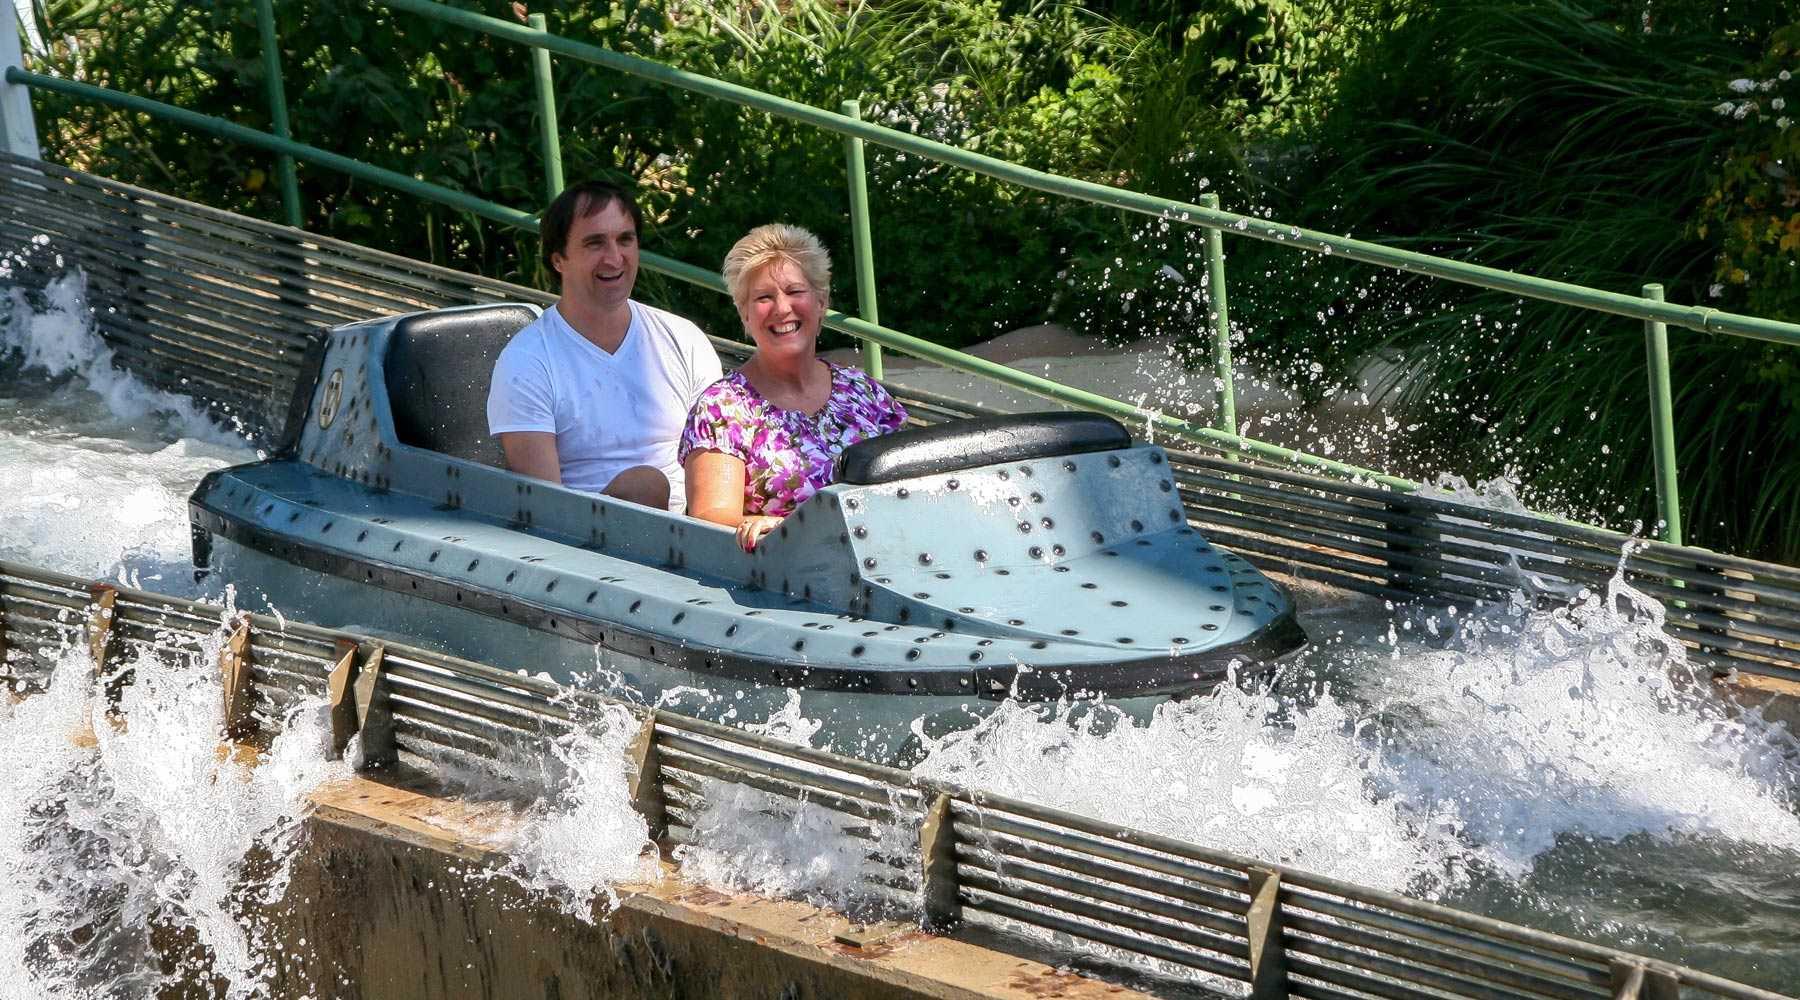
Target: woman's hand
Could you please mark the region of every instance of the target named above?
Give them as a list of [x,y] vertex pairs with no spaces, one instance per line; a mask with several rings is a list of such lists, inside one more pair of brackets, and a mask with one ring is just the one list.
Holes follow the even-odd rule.
[[752,515],[744,518],[737,527],[736,536],[738,543],[745,551],[752,551],[760,539],[775,529],[781,522],[783,518],[760,515]]

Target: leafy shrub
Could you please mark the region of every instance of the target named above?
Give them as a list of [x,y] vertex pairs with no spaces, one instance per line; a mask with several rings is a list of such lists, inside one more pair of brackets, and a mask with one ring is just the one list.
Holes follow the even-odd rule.
[[[1695,229],[1742,125],[1716,110],[1731,81],[1765,58],[1762,48],[1790,12],[1779,4],[1659,4],[1652,18],[1639,5],[1587,0],[1452,0],[1403,8],[1393,31],[1345,76],[1340,102],[1317,143],[1324,156],[1303,213],[1319,228],[1397,234],[1389,241],[1546,277],[1636,294],[1643,280],[1661,281],[1674,301],[1711,301],[1717,246]],[[1384,346],[1400,348],[1414,376],[1404,402],[1456,465],[1480,475],[1521,473],[1532,501],[1628,526],[1654,520],[1643,330],[1637,322],[1489,293],[1462,294],[1420,279],[1401,296],[1427,306],[1417,316],[1366,314],[1358,325],[1330,330],[1329,354],[1344,361]],[[1791,445],[1792,390],[1741,394],[1734,386],[1788,377],[1756,343],[1671,330],[1678,440],[1686,476],[1689,537],[1705,544],[1789,557],[1800,553],[1794,503],[1800,468],[1769,463]],[[1285,332],[1311,349],[1320,328],[1299,323]],[[1765,299],[1761,308],[1783,316],[1781,303]]]

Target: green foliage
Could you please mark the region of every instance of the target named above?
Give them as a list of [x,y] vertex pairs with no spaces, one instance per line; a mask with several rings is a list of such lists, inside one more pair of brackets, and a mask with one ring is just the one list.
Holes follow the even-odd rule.
[[[1113,19],[1049,0],[891,0],[887,2],[686,0],[658,6],[628,0],[558,0],[544,8],[552,31],[828,108],[858,97],[868,118],[1042,169],[1184,197],[1236,169],[1234,127],[1293,118],[1294,97],[1320,78],[1312,10],[1331,11],[1344,0],[1283,0],[1234,8],[1228,21],[1178,10],[1121,11]],[[1160,292],[1161,258],[1179,247],[1148,240],[1139,219],[1048,198],[870,146],[868,157],[882,315],[892,324],[956,346],[1059,314],[1095,333],[1142,333],[1145,319],[1192,297]],[[275,4],[295,138],[504,204],[529,208],[544,203],[526,51],[427,20],[345,0]],[[566,173],[636,181],[657,224],[649,247],[709,267],[747,227],[779,217],[815,228],[838,253],[837,303],[854,303],[842,143],[828,134],[563,59],[556,63]],[[49,37],[65,39],[46,61],[49,70],[259,127],[268,123],[252,3],[195,5],[166,0],[107,6],[70,0],[48,9]],[[265,218],[282,217],[272,158],[107,110],[46,96],[40,105],[50,154],[104,174]],[[301,165],[306,227],[367,245],[509,280],[543,283],[532,237]],[[710,294],[652,281],[647,291],[706,317],[712,330],[736,329],[729,308]],[[497,0],[452,0],[467,8],[504,15]],[[1121,308],[1131,287],[1147,290],[1135,312]]]
[[[1323,228],[1399,235],[1399,242],[1507,269],[1635,294],[1644,280],[1660,281],[1675,301],[1713,302],[1716,244],[1694,229],[1711,193],[1723,204],[1719,166],[1742,138],[1739,119],[1716,110],[1790,11],[1777,4],[1658,4],[1653,18],[1642,5],[1588,0],[1454,0],[1415,5],[1346,78],[1318,147],[1329,151],[1303,213]],[[1407,403],[1433,439],[1474,473],[1520,472],[1538,502],[1623,523],[1654,520],[1643,330],[1639,323],[1492,294],[1474,294],[1418,317],[1372,314],[1348,329],[1330,329],[1339,360],[1398,345],[1413,364]],[[1792,557],[1800,553],[1800,467],[1773,461],[1795,445],[1793,369],[1772,367],[1762,344],[1672,331],[1677,427],[1690,538],[1707,545]],[[1446,297],[1443,286],[1418,281],[1400,297],[1425,305]],[[1757,311],[1793,319],[1792,304],[1765,297]],[[1739,386],[1784,379],[1782,390],[1741,393]],[[1770,153],[1770,144],[1751,139],[1751,160]],[[1289,333],[1305,339],[1319,329],[1296,324]]]

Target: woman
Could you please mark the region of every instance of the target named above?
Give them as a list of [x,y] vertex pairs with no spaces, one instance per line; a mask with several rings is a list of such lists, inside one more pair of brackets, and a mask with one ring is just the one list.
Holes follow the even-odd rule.
[[830,257],[816,236],[800,227],[773,223],[751,230],[726,256],[722,273],[756,353],[740,368],[706,388],[691,409],[679,448],[687,483],[689,515],[734,528],[740,545],[748,551],[790,512],[831,481],[835,458],[850,444],[902,428],[907,418],[904,408],[864,372],[824,362],[816,356],[816,342],[829,299]]

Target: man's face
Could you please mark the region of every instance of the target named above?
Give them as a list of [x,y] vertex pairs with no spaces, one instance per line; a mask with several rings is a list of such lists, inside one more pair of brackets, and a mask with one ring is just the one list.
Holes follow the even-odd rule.
[[552,257],[552,262],[561,277],[562,295],[582,311],[606,311],[623,306],[632,293],[638,269],[638,235],[631,216],[615,199],[599,211],[578,216],[571,227],[565,246]]

